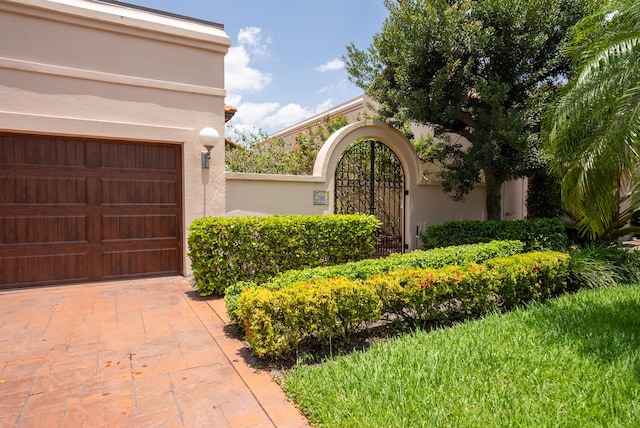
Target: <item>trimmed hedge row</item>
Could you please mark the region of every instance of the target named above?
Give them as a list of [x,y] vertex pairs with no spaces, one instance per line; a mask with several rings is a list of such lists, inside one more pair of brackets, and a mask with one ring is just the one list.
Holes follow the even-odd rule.
[[[353,280],[365,280],[376,274],[399,270],[417,268],[435,268],[450,265],[463,265],[467,263],[479,263],[492,258],[503,256],[508,256],[522,252],[524,244],[519,241],[496,241],[488,243],[454,246],[429,250],[427,251],[419,250],[403,254],[397,253],[381,259],[370,259],[333,266],[326,266],[300,270],[292,270],[280,273],[269,280],[258,285],[264,288],[276,289],[283,288],[298,282],[325,278],[342,277]],[[228,314],[233,322],[239,324],[235,311],[237,307],[237,299],[244,290],[258,286],[257,283],[244,281],[236,283],[225,290],[225,300]]]
[[326,343],[332,340],[338,341],[349,337],[365,323],[380,320],[381,303],[373,288],[344,278],[332,278],[302,283],[279,290],[271,290],[264,288],[254,288],[242,294],[238,301],[239,306],[238,315],[244,324],[244,336],[255,354],[260,357],[279,357],[288,355],[304,344],[311,346],[316,343]]
[[343,276],[349,279],[366,279],[375,274],[398,270],[416,268],[435,268],[450,265],[460,265],[473,262],[478,263],[491,258],[514,255],[524,251],[524,244],[516,239],[509,241],[494,241],[480,244],[464,245],[458,245],[429,250],[418,250],[408,253],[395,253],[381,259],[370,259],[338,265],[301,270],[293,270],[280,273],[263,285],[274,288],[280,288],[296,282],[311,279],[327,278],[339,276]]
[[423,243],[423,248],[428,249],[455,245],[480,243],[495,240],[519,240],[525,243],[525,251],[542,251],[546,250],[561,251],[566,249],[568,245],[568,238],[562,221],[558,219],[533,219],[531,220],[497,221],[458,221],[426,226],[420,234],[420,238]]
[[188,234],[189,255],[197,289],[201,295],[222,294],[227,287],[239,281],[264,281],[280,271],[325,265],[331,265],[369,258],[374,255],[375,233],[379,223],[375,217],[363,215],[341,215],[309,216],[291,215],[285,216],[210,218],[196,219],[190,226]]
[[367,323],[379,320],[386,314],[399,316],[416,325],[423,325],[434,321],[480,316],[491,311],[508,309],[525,301],[543,299],[563,291],[566,286],[569,255],[557,252],[534,252],[489,260],[483,265],[449,266],[439,269],[412,269],[377,274],[364,281],[352,280],[342,277],[303,281],[281,289],[271,289],[260,287],[245,290],[238,299],[237,316],[244,327],[245,338],[257,356],[276,358],[290,355],[301,347],[324,344],[331,340],[347,338]]

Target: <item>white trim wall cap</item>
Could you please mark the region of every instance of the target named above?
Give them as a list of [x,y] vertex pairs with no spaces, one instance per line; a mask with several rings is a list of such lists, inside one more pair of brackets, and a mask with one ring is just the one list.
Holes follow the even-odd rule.
[[321,148],[314,163],[313,176],[322,177],[325,181],[333,176],[338,161],[343,153],[354,141],[365,138],[376,139],[391,148],[398,157],[404,169],[407,182],[419,183],[420,177],[420,163],[414,147],[406,137],[400,132],[381,121],[368,119],[350,124],[340,129],[330,136]]
[[142,30],[164,34],[166,37],[188,39],[207,43],[206,47],[212,49],[211,43],[218,44],[220,52],[226,52],[227,48],[232,44],[224,29],[217,26],[154,13],[150,11],[133,9],[126,6],[87,0],[2,0],[4,8],[17,7],[23,8],[27,7],[42,11],[53,11],[59,13],[59,20],[65,15],[70,19],[76,18],[85,21],[90,20],[96,22],[108,23],[119,27],[124,32],[132,32],[136,30]]

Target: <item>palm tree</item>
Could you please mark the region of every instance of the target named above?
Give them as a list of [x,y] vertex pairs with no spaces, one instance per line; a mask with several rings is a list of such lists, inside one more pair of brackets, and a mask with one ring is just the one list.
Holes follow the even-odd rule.
[[[573,46],[575,72],[550,110],[547,122],[551,135],[546,146],[552,160],[551,170],[561,178],[563,204],[576,220],[580,234],[589,239],[613,238],[629,233],[628,229],[617,230],[626,223],[634,208],[639,207],[640,158],[640,2],[635,0],[609,2],[598,12],[586,18],[577,26]],[[621,205],[629,208],[621,211]]]

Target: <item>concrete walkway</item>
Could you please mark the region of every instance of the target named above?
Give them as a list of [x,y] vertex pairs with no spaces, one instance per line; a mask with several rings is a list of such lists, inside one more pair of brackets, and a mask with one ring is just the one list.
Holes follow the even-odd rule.
[[163,278],[4,291],[0,292],[0,427],[292,427],[308,427],[308,423],[267,372],[256,370],[247,363],[248,352],[241,342],[226,333],[227,320],[223,299],[201,299],[184,277]]

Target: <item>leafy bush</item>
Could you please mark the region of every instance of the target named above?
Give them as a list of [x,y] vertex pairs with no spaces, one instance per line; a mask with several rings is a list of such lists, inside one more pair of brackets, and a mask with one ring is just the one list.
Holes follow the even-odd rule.
[[[417,268],[440,267],[451,265],[461,265],[472,262],[480,263],[488,259],[500,256],[508,256],[522,252],[523,243],[519,241],[495,241],[489,243],[455,246],[424,251],[419,250],[404,254],[397,253],[382,259],[371,259],[332,266],[325,266],[301,270],[292,270],[281,273],[259,285],[266,288],[279,289],[303,281],[325,278],[342,277],[353,280],[365,280],[376,274],[398,270]],[[237,324],[238,319],[235,313],[238,298],[242,291],[258,285],[254,283],[244,281],[228,287],[225,291],[225,302],[230,319]]]
[[534,167],[528,177],[527,182],[526,203],[528,219],[551,218],[555,218],[563,214],[560,183],[557,177],[548,172],[546,159],[542,155],[539,161],[543,164]]
[[602,243],[594,243],[569,250],[570,257],[569,280],[571,290],[576,290],[580,288],[595,288],[611,286],[617,283],[633,283],[640,282],[640,252],[629,250],[619,246],[614,246]]
[[286,271],[275,276],[264,285],[273,288],[285,287],[289,284],[310,279],[325,278],[341,276],[351,279],[365,280],[376,274],[398,270],[415,268],[442,267],[449,265],[461,265],[472,262],[479,263],[488,259],[500,256],[508,256],[522,252],[524,246],[522,242],[514,240],[512,241],[495,241],[481,244],[463,245],[427,250],[418,250],[408,253],[396,253],[382,259],[372,259],[332,266],[301,270]]
[[264,281],[280,271],[325,265],[331,265],[368,258],[374,254],[374,234],[379,222],[374,216],[355,215],[300,216],[285,216],[210,218],[196,219],[190,226],[188,235],[189,255],[197,288],[201,295],[220,294],[229,286],[243,280]]
[[488,260],[484,265],[448,266],[438,269],[410,269],[377,274],[364,281],[339,277],[304,281],[279,289],[256,287],[245,290],[238,299],[237,317],[244,327],[246,339],[257,356],[284,357],[305,346],[321,346],[328,341],[345,339],[368,323],[382,319],[383,314],[395,315],[414,325],[423,326],[431,322],[480,316],[492,311],[507,309],[526,301],[543,299],[565,290],[569,255],[556,252],[535,252]]
[[347,338],[357,330],[363,323],[375,321],[380,318],[380,301],[371,287],[363,287],[361,283],[348,280],[344,278],[334,278],[295,284],[283,290],[271,290],[264,288],[252,288],[238,298],[239,316],[244,322],[245,338],[257,356],[281,356],[289,354],[306,342],[313,344],[322,343],[333,339],[338,340]]
[[564,290],[566,286],[568,263],[568,254],[555,252],[533,252],[513,256],[490,259],[483,264],[469,264],[463,267],[450,266],[440,269],[416,269],[392,272],[372,277],[364,285],[372,285],[381,299],[384,312],[399,316],[412,324],[419,325],[439,320],[482,315],[495,310],[506,310],[528,301],[545,299]]
[[636,283],[640,282],[640,252],[636,250],[630,250],[619,245],[614,245],[609,247],[609,253],[605,260],[608,260],[618,271],[621,277],[619,281],[621,283]]
[[500,278],[491,271],[487,271],[483,265],[470,264],[464,267],[450,265],[440,269],[415,269],[390,272],[372,277],[365,284],[374,288],[382,301],[383,312],[391,316],[400,316],[404,321],[414,325],[423,325],[430,322],[479,315],[498,309],[498,299],[496,298],[497,284]]
[[425,249],[465,244],[470,244],[500,240],[519,240],[525,243],[525,251],[546,250],[560,251],[567,248],[568,239],[562,222],[558,219],[535,219],[531,220],[499,221],[458,221],[426,226],[419,236]]
[[227,146],[225,160],[226,171],[234,172],[308,175],[312,174],[317,154],[324,143],[332,134],[349,123],[348,119],[345,115],[327,116],[316,124],[308,126],[305,131],[296,135],[295,143],[289,144],[281,138],[272,138],[262,131],[256,133],[244,134],[240,133],[240,145],[233,147]]
[[500,305],[507,309],[511,308],[528,301],[537,301],[547,299],[564,291],[567,287],[567,281],[570,258],[568,254],[557,252],[531,252],[510,257],[496,258],[489,261],[485,264],[487,269],[499,272],[499,283],[498,294],[501,300]]
[[224,292],[224,297],[227,313],[232,323],[237,327],[242,327],[241,321],[237,313],[238,305],[238,300],[242,293],[252,288],[256,288],[259,286],[255,282],[247,281],[240,281],[226,288]]

